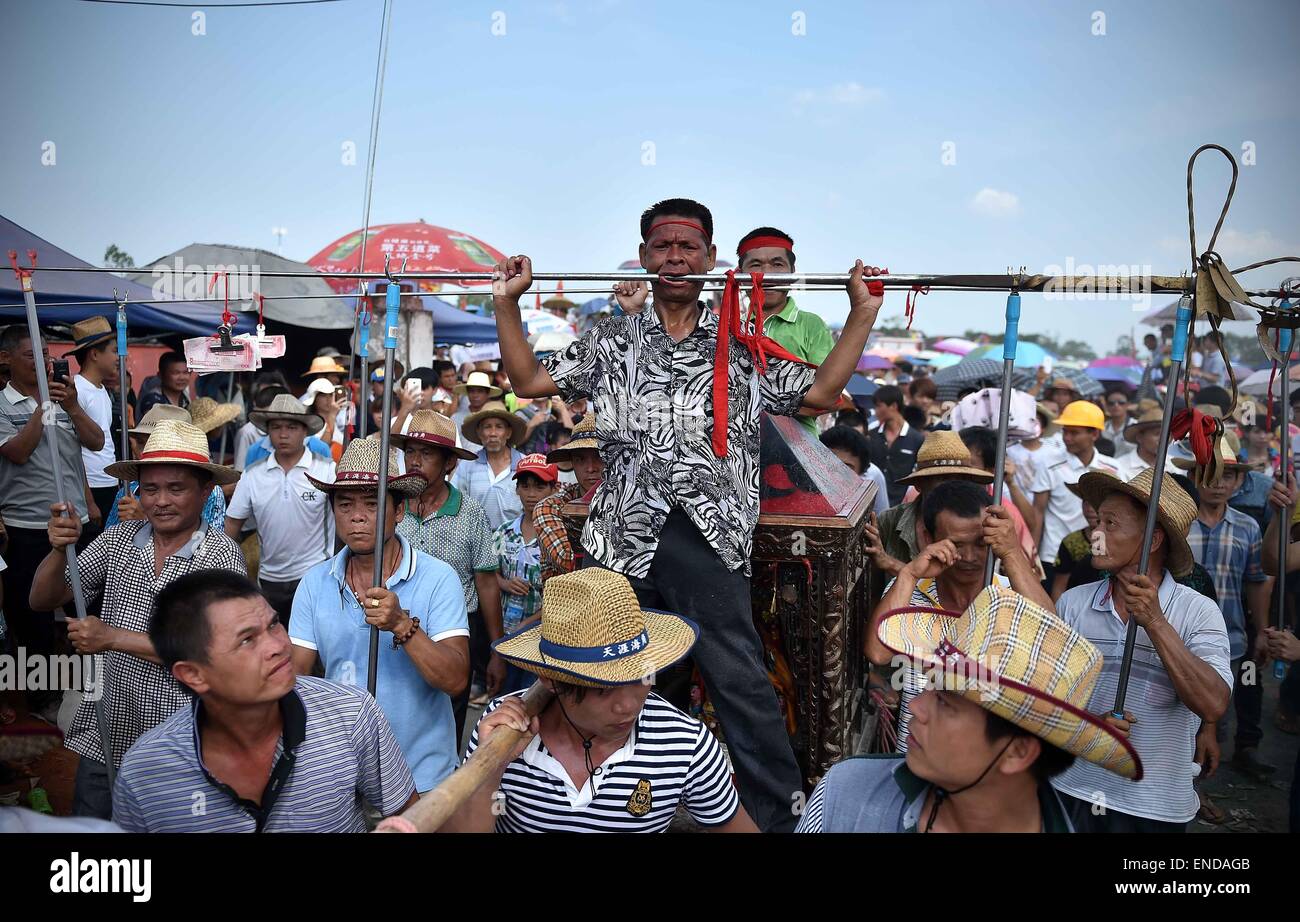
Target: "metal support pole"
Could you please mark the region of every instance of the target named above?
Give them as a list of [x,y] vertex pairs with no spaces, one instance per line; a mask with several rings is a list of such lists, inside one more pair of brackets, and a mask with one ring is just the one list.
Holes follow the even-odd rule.
[[[386,322],[384,367],[385,371],[385,385],[382,406],[382,417],[379,432],[380,450],[376,520],[376,538],[373,585],[377,588],[383,587],[383,572],[389,468],[390,428],[392,391],[388,384],[392,377],[394,356],[397,341],[400,288],[395,282],[389,282],[386,291]],[[379,629],[372,625],[370,629],[370,640],[367,685],[373,697],[376,693],[379,640]]]
[[[119,384],[118,400],[121,424],[119,449],[120,461],[130,461],[130,454],[128,412],[128,361],[126,299],[119,300],[115,289],[114,296],[118,305],[116,321],[116,343],[118,356]],[[124,491],[129,488],[129,480],[122,481]]]
[[[1292,330],[1284,329],[1280,331],[1281,373],[1281,386],[1283,417],[1279,472],[1280,482],[1286,486],[1291,468],[1291,447],[1288,432],[1289,426],[1285,416],[1289,401],[1289,363],[1293,340]],[[1287,549],[1290,536],[1291,508],[1278,510],[1275,514],[1283,517],[1278,529],[1279,535],[1278,574],[1276,580],[1276,625],[1279,630],[1285,630],[1287,625],[1286,608]],[[1273,670],[1276,678],[1281,681],[1286,675],[1286,664],[1280,660],[1275,660]],[[1282,306],[1290,306],[1284,301]]]
[[[229,425],[228,423],[222,427],[222,433],[218,457],[216,463],[220,464],[224,464],[224,458],[229,432]],[[229,375],[226,403],[233,403],[233,396],[235,388],[235,372],[231,371]]]
[[[1020,313],[1020,297],[1014,288],[1008,295],[1005,317],[1004,356],[1003,379],[1000,397],[1000,406],[992,501],[995,506],[1001,504],[1003,488],[1013,371],[1016,356]],[[990,548],[985,567],[985,585],[992,585],[995,558]]]
[[[50,448],[51,468],[55,486],[56,502],[67,505],[74,515],[76,506],[69,502],[64,492],[63,469],[58,434],[58,409],[51,401],[44,357],[44,345],[39,325],[31,273],[19,269],[16,251],[10,251],[10,258],[22,288],[26,311],[26,318],[36,369],[40,412],[43,417],[44,436]],[[98,653],[100,665],[101,693],[94,703],[110,790],[114,786],[115,776],[110,729],[105,700],[106,657]],[[77,620],[85,620],[87,613],[79,572],[75,543],[64,547]],[[29,257],[34,267],[36,260],[34,251],[29,251]]]
[[[1185,354],[1189,329],[1193,314],[1192,295],[1184,295],[1180,300],[1176,314],[1174,336],[1171,349],[1171,367],[1165,379],[1168,383],[1163,411],[1160,437],[1156,455],[1138,572],[1149,576],[1148,572],[1151,546],[1157,521],[1159,501],[1166,461],[1177,383]],[[1136,639],[1137,623],[1130,613],[1127,619],[1127,632],[1112,716],[1123,720],[1125,701]]]

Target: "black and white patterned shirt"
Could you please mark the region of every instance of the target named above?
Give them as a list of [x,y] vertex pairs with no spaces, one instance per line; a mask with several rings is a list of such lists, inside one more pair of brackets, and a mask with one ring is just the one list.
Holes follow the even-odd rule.
[[[102,598],[101,619],[110,626],[147,634],[157,592],[178,578],[195,570],[217,568],[246,575],[247,569],[241,549],[219,528],[213,528],[200,521],[201,539],[189,542],[165,561],[160,575],[154,576],[154,546],[151,526],[143,520],[127,520],[106,530],[78,555],[79,573],[87,602]],[[143,733],[159,725],[191,698],[165,667],[123,652],[103,653],[104,684],[114,763],[119,765],[126,752]],[[67,748],[98,763],[104,761],[93,702],[88,694],[77,707],[66,741]]]
[[696,329],[679,343],[666,333],[656,310],[608,319],[566,348],[541,360],[566,401],[589,396],[597,413],[597,435],[605,468],[603,481],[592,500],[582,544],[598,563],[634,578],[648,575],[661,529],[673,505],[681,506],[729,569],[750,572],[749,556],[759,507],[759,451],[761,414],[795,415],[815,378],[816,368],[768,355],[765,373],[758,373],[747,349],[733,337],[728,348],[728,456],[717,458],[711,443],[713,424],[712,376],[717,343],[718,319],[703,307]]

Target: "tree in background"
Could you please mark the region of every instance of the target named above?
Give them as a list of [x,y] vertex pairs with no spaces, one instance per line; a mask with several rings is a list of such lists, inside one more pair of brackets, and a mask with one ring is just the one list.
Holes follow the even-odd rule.
[[114,244],[110,244],[106,250],[103,258],[105,266],[110,268],[125,269],[134,268],[135,264],[133,258],[127,253],[119,248]]

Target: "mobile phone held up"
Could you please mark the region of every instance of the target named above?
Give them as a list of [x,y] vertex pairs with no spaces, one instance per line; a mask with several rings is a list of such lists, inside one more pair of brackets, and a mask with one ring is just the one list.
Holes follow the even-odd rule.
[[69,362],[65,359],[56,359],[52,361],[52,370],[51,381],[66,385],[70,383],[70,369]]

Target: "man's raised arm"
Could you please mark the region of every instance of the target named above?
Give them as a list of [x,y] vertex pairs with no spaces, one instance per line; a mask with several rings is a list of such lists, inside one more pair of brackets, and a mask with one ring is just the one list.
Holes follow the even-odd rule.
[[850,300],[850,311],[839,340],[818,368],[814,383],[805,396],[804,405],[819,409],[828,409],[835,406],[862,356],[869,335],[883,300],[883,284],[867,281],[868,277],[884,274],[888,271],[875,267],[867,267],[859,260],[851,271],[847,288]]
[[556,395],[559,391],[549,372],[539,362],[527,341],[521,318],[519,298],[532,284],[531,261],[527,256],[515,256],[501,261],[496,265],[493,286],[493,299],[502,363],[517,396],[533,398]]

